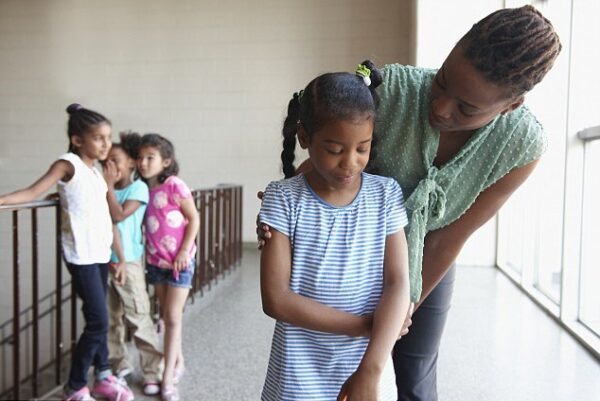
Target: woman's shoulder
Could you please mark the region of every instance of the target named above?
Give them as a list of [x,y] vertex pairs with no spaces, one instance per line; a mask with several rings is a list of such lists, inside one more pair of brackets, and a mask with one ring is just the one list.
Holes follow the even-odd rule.
[[503,116],[499,120],[495,127],[495,129],[504,133],[509,133],[512,137],[512,143],[516,139],[527,142],[537,144],[542,147],[545,147],[547,139],[543,126],[531,110],[525,105],[523,105],[515,110]]
[[383,73],[384,87],[393,86],[408,86],[419,85],[430,81],[437,71],[436,69],[426,68],[400,64],[389,64],[384,66],[382,71]]

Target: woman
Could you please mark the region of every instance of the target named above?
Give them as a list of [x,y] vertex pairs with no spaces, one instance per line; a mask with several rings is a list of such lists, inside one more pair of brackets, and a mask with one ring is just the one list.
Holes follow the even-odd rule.
[[[410,217],[407,233],[410,260],[411,298],[416,304],[410,332],[397,342],[393,352],[399,400],[437,401],[436,374],[438,349],[451,299],[455,271],[453,264],[462,247],[471,234],[491,218],[511,195],[531,174],[545,149],[546,141],[542,127],[523,104],[525,94],[541,81],[552,66],[561,49],[560,41],[550,22],[531,5],[519,8],[498,10],[478,22],[457,44],[438,71],[399,65],[389,65],[383,68],[384,82],[377,90],[381,99],[378,114],[376,155],[372,161],[373,168],[380,174],[395,178],[403,188]],[[270,238],[266,230],[260,238]],[[310,168],[309,160],[302,168]]]

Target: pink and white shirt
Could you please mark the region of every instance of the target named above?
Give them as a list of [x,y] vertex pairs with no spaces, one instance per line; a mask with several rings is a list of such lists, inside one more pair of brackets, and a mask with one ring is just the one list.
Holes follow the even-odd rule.
[[[193,197],[192,193],[186,184],[176,176],[170,176],[160,185],[150,190],[149,200],[144,219],[144,223],[146,239],[146,260],[148,264],[167,269],[173,269],[173,263],[184,239],[185,231],[188,221],[184,216],[181,210],[181,200]],[[190,258],[195,254],[196,246],[194,242],[189,252]]]

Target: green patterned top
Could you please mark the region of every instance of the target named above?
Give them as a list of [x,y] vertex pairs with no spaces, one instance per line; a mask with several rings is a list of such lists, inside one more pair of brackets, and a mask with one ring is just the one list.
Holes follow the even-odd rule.
[[510,113],[496,117],[492,122],[476,131],[464,146],[441,169],[433,165],[439,141],[439,132],[430,126],[428,120],[431,84],[437,70],[392,64],[385,66],[383,83],[377,90],[381,100],[375,134],[377,138],[375,166],[380,174],[395,178],[403,189],[410,222],[406,229],[408,245],[411,292],[411,300],[416,302],[420,298],[422,286],[421,275],[424,241],[427,232],[444,227],[459,218],[473,203],[479,194],[514,168],[523,166],[541,157],[546,147],[546,138],[542,127],[527,107],[522,106]]

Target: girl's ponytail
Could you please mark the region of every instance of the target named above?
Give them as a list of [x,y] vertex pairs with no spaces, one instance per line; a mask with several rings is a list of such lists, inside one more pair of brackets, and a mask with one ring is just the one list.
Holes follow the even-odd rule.
[[[376,92],[377,87],[382,84],[383,80],[383,73],[376,66],[371,60],[366,60],[360,63],[370,70],[370,75],[369,77],[371,82],[369,86],[369,90],[371,93],[376,110],[379,105],[379,98]],[[371,148],[369,156],[369,161],[365,170],[366,171],[373,174],[377,174],[379,173],[376,168],[374,162],[376,158],[376,148],[377,138],[376,134],[377,130],[374,130],[372,139],[371,144]],[[382,123],[376,116],[375,125]]]
[[293,97],[288,104],[288,112],[282,129],[283,141],[283,149],[281,153],[282,167],[285,178],[289,178],[295,176],[295,169],[294,165],[296,141],[296,137],[298,128],[301,123],[300,118],[300,105],[301,97],[300,93],[294,93]]

